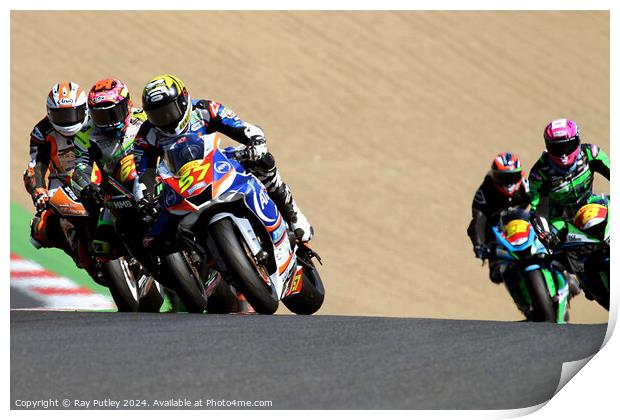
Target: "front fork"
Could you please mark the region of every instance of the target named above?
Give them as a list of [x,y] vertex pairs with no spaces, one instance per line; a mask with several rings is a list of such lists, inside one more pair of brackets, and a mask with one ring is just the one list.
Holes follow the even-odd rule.
[[567,322],[568,303],[569,295],[569,286],[567,280],[559,269],[552,264],[550,268],[542,267],[536,263],[525,268],[525,272],[536,270],[540,270],[546,283],[547,289],[554,303],[557,316],[556,321],[559,325]]

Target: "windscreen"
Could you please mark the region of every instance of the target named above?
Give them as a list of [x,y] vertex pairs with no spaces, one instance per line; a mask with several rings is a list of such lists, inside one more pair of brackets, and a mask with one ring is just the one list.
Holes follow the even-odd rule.
[[203,161],[205,150],[204,140],[194,133],[190,133],[178,137],[170,147],[166,148],[163,159],[169,170],[176,176],[181,176],[181,170],[187,163],[198,160]]

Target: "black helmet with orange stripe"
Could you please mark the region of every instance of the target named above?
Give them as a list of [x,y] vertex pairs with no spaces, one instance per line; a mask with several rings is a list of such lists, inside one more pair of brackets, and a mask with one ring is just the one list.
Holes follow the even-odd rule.
[[495,186],[502,194],[511,197],[517,192],[523,181],[522,167],[519,158],[515,154],[508,152],[497,154],[493,162],[491,168],[491,176]]

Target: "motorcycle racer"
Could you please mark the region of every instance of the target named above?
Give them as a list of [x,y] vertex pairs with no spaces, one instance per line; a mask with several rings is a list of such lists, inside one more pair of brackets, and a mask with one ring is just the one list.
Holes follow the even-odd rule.
[[32,199],[37,212],[31,222],[31,241],[36,248],[48,247],[60,248],[73,258],[78,266],[82,265],[77,256],[77,250],[73,249],[62,238],[60,219],[53,211],[47,208],[47,203],[58,187],[69,185],[75,164],[74,143],[82,135],[80,130],[88,124],[89,116],[86,104],[86,95],[79,85],[71,81],[66,81],[54,84],[47,97],[47,114],[33,129],[30,135],[30,161],[23,177],[25,187]]
[[[88,103],[92,124],[75,145],[76,155],[76,164],[72,179],[72,188],[85,204],[91,208],[98,209],[103,205],[102,185],[104,189],[111,174],[120,169],[121,177],[133,182],[132,192],[137,201],[142,200],[142,186],[135,175],[135,170],[132,166],[133,160],[124,166],[124,158],[133,153],[134,141],[141,125],[146,120],[146,116],[141,109],[133,108],[133,103],[127,85],[119,79],[103,79],[94,84],[88,95]],[[93,242],[93,247],[97,257],[110,258],[117,243],[115,231],[112,223],[110,211],[106,208],[101,214]],[[95,164],[100,168],[103,180],[101,186],[91,180],[91,171]]]
[[505,152],[497,155],[492,162],[491,169],[485,176],[483,182],[477,190],[472,203],[472,219],[468,227],[467,232],[472,244],[476,258],[489,261],[489,274],[491,281],[498,284],[502,282],[502,266],[497,264],[492,253],[494,238],[492,227],[499,223],[501,212],[509,208],[519,208],[526,209],[530,203],[530,196],[528,182],[523,175],[521,163],[517,155],[509,152]]
[[580,144],[580,127],[571,119],[557,119],[548,123],[543,134],[545,141],[546,149],[531,170],[529,177],[532,199],[531,207],[532,217],[532,223],[542,241],[547,245],[554,245],[558,240],[549,228],[549,222],[561,218],[572,220],[576,211],[592,197],[592,191],[594,171],[610,180],[610,161],[608,156],[604,151],[594,144]]
[[141,181],[148,185],[154,185],[155,171],[158,159],[179,134],[194,133],[201,135],[219,132],[242,144],[247,158],[242,164],[264,184],[268,192],[299,239],[305,242],[309,241],[313,234],[313,229],[293,199],[289,186],[283,182],[275,163],[273,155],[268,151],[262,129],[252,124],[242,121],[232,110],[217,102],[210,100],[191,100],[188,90],[180,79],[171,75],[161,75],[153,78],[145,86],[142,97],[143,107],[148,119],[141,128],[137,139],[138,171]]

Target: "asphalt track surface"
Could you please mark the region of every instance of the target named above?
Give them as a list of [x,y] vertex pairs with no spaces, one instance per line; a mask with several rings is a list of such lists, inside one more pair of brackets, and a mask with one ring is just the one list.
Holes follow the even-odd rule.
[[156,399],[272,400],[274,409],[506,409],[536,405],[552,397],[560,377],[562,362],[583,359],[600,349],[607,325],[562,325],[503,322],[336,316],[283,316],[95,313],[79,312],[11,311],[11,401],[43,399],[143,399],[150,403]]
[[16,289],[10,286],[10,305],[12,309],[17,308],[21,309],[26,308],[36,308],[41,307],[42,303],[37,300],[30,297]]

